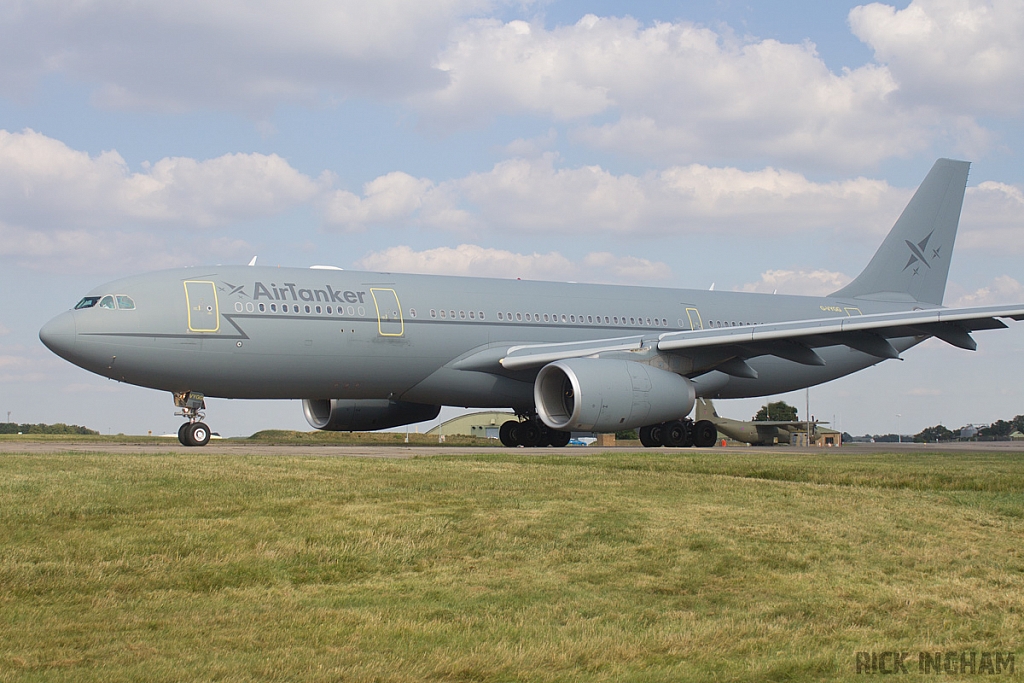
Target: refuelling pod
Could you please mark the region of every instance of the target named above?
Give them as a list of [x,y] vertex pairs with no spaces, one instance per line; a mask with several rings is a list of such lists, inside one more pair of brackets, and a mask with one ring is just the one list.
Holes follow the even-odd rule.
[[676,374],[631,361],[584,358],[554,361],[540,369],[534,387],[536,411],[541,420],[551,429],[609,432],[640,427],[682,418],[689,414],[695,403],[694,387],[688,379]]
[[303,409],[306,420],[315,429],[327,431],[371,431],[431,420],[437,417],[441,406],[380,399],[346,400],[342,399],[303,399]]

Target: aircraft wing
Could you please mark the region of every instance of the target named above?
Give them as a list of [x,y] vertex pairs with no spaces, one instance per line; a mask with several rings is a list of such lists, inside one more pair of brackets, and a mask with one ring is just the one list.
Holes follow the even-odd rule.
[[[540,367],[554,361],[618,351],[634,351],[654,344],[659,351],[679,352],[689,350],[729,347],[736,351],[730,362],[745,365],[741,359],[772,355],[808,365],[824,365],[824,361],[813,349],[817,347],[843,345],[880,358],[899,358],[899,353],[887,340],[891,338],[922,336],[934,336],[960,348],[975,350],[977,345],[970,335],[972,331],[1008,327],[999,318],[1024,319],[1024,304],[957,308],[941,308],[861,315],[666,333],[656,337],[638,335],[565,343],[495,345],[452,363],[456,369],[490,371],[497,364],[506,370],[515,371]],[[732,367],[729,374],[748,375],[743,368]]]
[[975,350],[977,346],[970,331],[1008,327],[999,318],[1024,319],[1024,304],[918,310],[828,318],[668,333],[659,336],[658,350],[669,351],[727,346],[738,347],[738,356],[774,355],[807,365],[824,365],[824,360],[813,351],[815,347],[843,345],[880,358],[899,358],[899,352],[887,341],[891,338],[922,336],[934,336],[962,349]]

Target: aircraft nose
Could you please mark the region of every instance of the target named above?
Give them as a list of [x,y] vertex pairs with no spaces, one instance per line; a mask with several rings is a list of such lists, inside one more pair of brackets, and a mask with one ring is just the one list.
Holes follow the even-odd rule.
[[77,336],[75,318],[72,311],[65,311],[45,324],[39,331],[39,337],[43,344],[59,356],[67,358],[73,351]]

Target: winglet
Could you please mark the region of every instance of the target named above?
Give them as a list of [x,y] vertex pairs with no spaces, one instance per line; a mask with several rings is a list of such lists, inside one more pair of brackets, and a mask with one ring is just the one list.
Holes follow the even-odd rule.
[[970,166],[970,162],[947,159],[938,159],[869,263],[856,279],[830,296],[840,298],[855,298],[886,301],[920,302],[941,305],[943,298]]
[[248,266],[255,266],[257,261],[258,255],[254,256],[248,264]]

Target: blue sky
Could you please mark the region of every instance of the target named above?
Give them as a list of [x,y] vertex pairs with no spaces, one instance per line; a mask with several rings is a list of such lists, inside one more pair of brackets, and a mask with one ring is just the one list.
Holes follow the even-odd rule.
[[[177,425],[168,395],[99,379],[52,356],[35,337],[41,324],[104,280],[162,267],[208,263],[332,264],[343,267],[742,290],[823,295],[847,282],[864,265],[937,156],[974,161],[946,304],[1024,302],[1022,128],[1024,104],[1024,5],[1010,1],[926,0],[898,4],[562,1],[412,0],[221,3],[24,3],[0,1],[0,312],[0,416],[21,422],[78,422],[108,432],[173,432]],[[978,334],[980,351],[968,353],[933,342],[869,371],[811,390],[812,413],[854,433],[895,431],[914,432],[940,421],[952,427],[1024,414],[1022,329]],[[297,402],[210,401],[210,423],[223,434],[247,434],[264,427],[307,429]],[[722,415],[751,416],[761,401],[724,402]],[[803,407],[803,394],[782,397]]]

